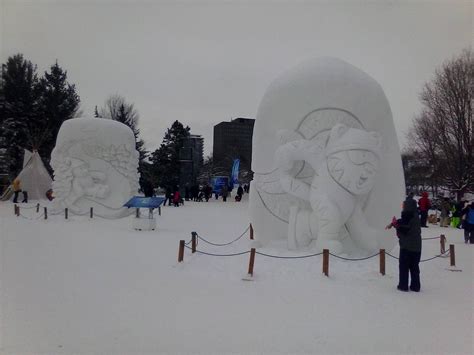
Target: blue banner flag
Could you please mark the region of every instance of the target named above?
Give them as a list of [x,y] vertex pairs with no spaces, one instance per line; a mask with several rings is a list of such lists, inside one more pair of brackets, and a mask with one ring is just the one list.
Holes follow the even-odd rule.
[[239,173],[240,160],[238,159],[234,159],[231,175],[231,184],[232,186],[239,183],[238,179]]

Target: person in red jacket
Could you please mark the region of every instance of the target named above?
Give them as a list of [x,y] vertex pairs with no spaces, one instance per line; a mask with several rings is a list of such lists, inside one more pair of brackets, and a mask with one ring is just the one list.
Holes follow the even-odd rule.
[[431,207],[431,202],[428,197],[428,193],[426,191],[422,193],[422,196],[418,202],[420,213],[420,217],[421,227],[427,228],[428,227],[426,223],[427,223],[428,212]]
[[173,195],[173,203],[175,207],[179,207],[180,201],[181,203],[181,197],[180,193],[178,189],[177,188]]

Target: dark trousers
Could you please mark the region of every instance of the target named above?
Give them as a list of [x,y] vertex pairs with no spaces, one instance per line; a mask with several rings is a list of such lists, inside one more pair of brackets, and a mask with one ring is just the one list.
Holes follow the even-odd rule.
[[428,211],[420,211],[420,222],[422,227],[426,227],[427,226],[426,222],[427,224]]
[[404,249],[400,249],[399,264],[399,288],[404,290],[408,290],[409,275],[410,273],[411,280],[410,289],[416,291],[420,291],[420,273],[419,264],[421,256],[421,252],[415,252]]
[[465,243],[467,243],[474,244],[474,225],[470,224],[467,224],[464,228],[464,235]]
[[20,190],[18,191],[14,191],[14,196],[13,203],[18,203],[18,199],[19,193],[22,191]]

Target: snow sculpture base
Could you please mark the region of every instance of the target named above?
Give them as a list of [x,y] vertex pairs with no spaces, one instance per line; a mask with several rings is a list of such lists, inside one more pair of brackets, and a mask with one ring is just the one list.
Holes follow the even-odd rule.
[[156,218],[140,217],[138,218],[134,218],[133,221],[133,227],[135,230],[144,231],[148,231],[155,230],[156,228]]
[[327,248],[334,253],[350,255],[365,255],[376,252],[381,248],[391,250],[397,241],[390,232],[384,230],[387,221],[400,210],[400,204],[404,197],[404,177],[396,134],[389,105],[381,87],[365,73],[345,62],[334,58],[323,58],[306,62],[276,79],[266,91],[259,108],[254,128],[252,166],[254,177],[250,194],[250,218],[255,231],[255,237],[263,246],[277,239],[286,239],[290,249],[299,249],[315,245],[317,249]]
[[134,212],[122,206],[138,191],[138,153],[135,148],[135,138],[131,129],[122,123],[107,119],[76,118],[65,121],[60,128],[55,147],[51,156],[51,164],[54,170],[54,176],[53,189],[55,198],[53,202],[53,211],[60,211],[67,207],[72,213],[82,215],[88,214],[92,206],[94,210],[94,214],[105,218],[118,218],[128,215]]

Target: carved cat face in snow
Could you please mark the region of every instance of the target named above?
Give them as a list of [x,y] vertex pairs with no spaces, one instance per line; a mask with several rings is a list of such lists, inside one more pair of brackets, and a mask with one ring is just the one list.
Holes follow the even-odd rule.
[[374,185],[376,175],[378,170],[381,151],[381,139],[379,134],[375,132],[368,132],[364,130],[351,128],[338,124],[332,128],[329,138],[326,150],[327,167],[330,175],[341,187],[353,194],[358,195],[368,194]]

